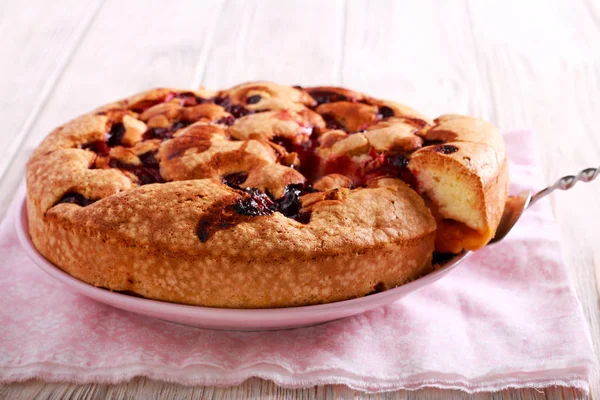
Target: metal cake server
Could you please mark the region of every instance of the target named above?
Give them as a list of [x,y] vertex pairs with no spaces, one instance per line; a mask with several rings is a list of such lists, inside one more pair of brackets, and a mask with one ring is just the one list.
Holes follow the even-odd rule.
[[[593,180],[600,174],[600,167],[596,168],[588,168],[581,171],[575,176],[571,175],[562,177],[552,185],[534,194],[528,190],[522,191],[518,196],[510,196],[507,201],[504,211],[494,237],[488,244],[488,246],[502,240],[512,229],[526,209],[541,199],[557,189],[564,190],[570,190],[578,181],[589,182]],[[472,251],[465,250],[446,259],[443,255],[438,255],[437,260],[435,254],[433,263],[438,265],[436,269],[451,269],[472,255]]]
[[600,167],[596,168],[588,168],[581,171],[576,175],[565,176],[559,179],[552,185],[534,194],[529,191],[523,191],[517,196],[512,196],[508,199],[500,222],[497,229],[494,238],[487,244],[489,245],[500,241],[506,236],[517,222],[524,211],[539,200],[557,189],[564,190],[570,190],[578,181],[589,182],[595,179],[600,173]]

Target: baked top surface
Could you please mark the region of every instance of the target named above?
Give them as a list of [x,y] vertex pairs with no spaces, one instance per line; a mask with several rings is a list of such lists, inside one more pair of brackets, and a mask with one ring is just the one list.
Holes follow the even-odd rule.
[[493,125],[467,116],[445,115],[433,120],[403,105],[342,88],[330,87],[299,88],[264,82],[253,82],[218,91],[165,88],[150,90],[104,106],[54,129],[35,150],[27,165],[28,215],[34,244],[44,256],[80,280],[114,290],[124,290],[160,300],[220,307],[275,307],[322,303],[360,296],[407,282],[431,270],[432,251],[451,252],[482,247],[493,236],[505,202],[508,184],[503,139]]
[[75,119],[54,130],[33,153],[27,168],[28,197],[45,221],[56,223],[86,235],[98,235],[130,245],[189,253],[232,254],[268,251],[310,256],[351,251],[397,242],[418,240],[436,231],[435,220],[417,192],[419,183],[410,161],[429,154],[461,164],[461,168],[477,177],[483,187],[496,178],[505,158],[502,138],[491,125],[473,118],[449,115],[432,120],[403,105],[342,88],[328,87],[301,88],[255,81],[217,92],[203,90],[155,89],[112,103]]

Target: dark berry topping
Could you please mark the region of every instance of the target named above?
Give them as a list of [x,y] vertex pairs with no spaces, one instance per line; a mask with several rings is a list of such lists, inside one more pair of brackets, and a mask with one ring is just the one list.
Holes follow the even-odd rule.
[[198,237],[202,243],[205,243],[215,231],[231,228],[238,224],[241,220],[239,214],[238,216],[231,214],[227,207],[225,210],[221,210],[220,216],[218,210],[208,212],[206,216],[199,221],[196,231]]
[[235,174],[231,174],[224,177],[223,178],[223,183],[231,187],[236,189],[240,189],[240,185],[244,183],[249,175],[242,173],[237,173]]
[[435,151],[444,154],[451,154],[456,152],[460,149],[459,148],[453,145],[442,144],[444,145],[440,145],[435,148]]
[[281,198],[277,200],[278,207],[278,211],[285,216],[295,220],[298,222],[305,224],[309,223],[311,213],[308,211],[303,211],[300,197],[305,194],[314,192],[315,190],[309,185],[305,186],[300,184],[294,184],[286,187],[285,193]]
[[171,137],[171,133],[169,129],[165,128],[149,128],[143,135],[143,140],[158,139],[164,140]]
[[383,106],[379,107],[378,115],[379,119],[383,119],[387,118],[392,117],[395,115],[393,109],[387,106]]
[[190,122],[181,120],[174,122],[171,126],[170,131],[171,133],[175,133],[177,131],[190,125]]
[[252,111],[247,109],[244,107],[240,105],[231,105],[226,107],[226,110],[236,118],[240,118],[247,115],[252,113]]
[[92,200],[85,197],[79,193],[75,192],[64,194],[63,197],[54,204],[67,203],[76,204],[82,207],[88,206],[89,205],[95,202],[95,200]]
[[345,130],[344,126],[342,125],[336,120],[332,118],[328,119],[326,119],[326,127],[327,129],[336,130]]
[[124,123],[116,123],[114,124],[113,124],[109,132],[109,137],[107,141],[107,145],[110,147],[120,146],[122,144],[122,140],[126,130],[123,124]]
[[156,151],[149,151],[147,152],[142,154],[138,156],[141,162],[145,167],[158,169],[159,167],[159,163],[156,159],[155,154],[156,156]]
[[319,158],[316,154],[315,148],[320,144],[318,140],[314,133],[310,140],[301,143],[295,147],[295,152],[297,153],[300,160],[300,165],[299,172],[301,172],[309,182],[313,181],[317,175],[317,171],[319,167]]
[[386,162],[389,166],[398,168],[402,168],[407,166],[409,161],[405,156],[399,154],[397,155],[392,155],[386,158]]
[[213,100],[214,104],[224,107],[225,107],[229,106],[230,102],[230,99],[226,97],[215,97]]
[[165,140],[171,138],[175,132],[188,126],[192,123],[183,120],[179,120],[172,123],[171,128],[149,128],[143,135],[144,140],[154,139],[158,139]]
[[326,129],[334,129],[345,130],[344,126],[336,120],[334,116],[330,114],[323,114],[322,116],[324,120],[326,123]]
[[253,96],[249,96],[246,100],[247,104],[255,104],[259,102],[262,98],[260,95],[251,95]]
[[109,154],[110,150],[105,140],[99,140],[88,143],[87,143],[81,146],[82,149],[90,150],[96,153],[97,155],[102,156],[106,156]]
[[346,96],[332,92],[326,91],[314,91],[310,93],[318,105],[325,104],[332,102],[343,101],[347,101],[348,99]]
[[137,167],[129,170],[138,177],[140,185],[143,185],[156,183],[160,183],[164,182],[158,170],[142,167]]
[[239,186],[248,177],[243,174],[232,174],[224,178],[224,183],[239,191],[240,195],[233,195],[223,199],[214,204],[204,213],[197,226],[196,233],[201,242],[205,242],[217,231],[234,227],[241,222],[249,221],[256,217],[271,215],[277,211],[301,223],[306,224],[310,222],[311,212],[301,211],[301,204],[299,200],[300,195],[314,191],[311,186],[305,187],[301,185],[291,185],[287,187],[284,196],[276,201],[268,194],[254,188],[242,190]]
[[303,224],[308,224],[310,221],[311,216],[311,212],[303,211],[296,215],[294,218],[297,222],[299,222]]
[[116,159],[112,159],[108,162],[110,167],[128,171],[135,175],[138,178],[140,185],[143,185],[155,183],[160,183],[164,182],[159,170],[159,164],[155,157],[157,151],[150,151],[138,156],[142,164],[140,165],[128,164]]
[[191,92],[183,92],[175,95],[174,98],[181,99],[182,101],[182,105],[187,107],[188,106],[194,106],[205,103],[207,101]]
[[301,204],[299,198],[302,193],[301,185],[291,185],[286,188],[284,196],[278,200],[279,206],[279,211],[287,217],[291,218],[295,218],[299,213],[301,208]]
[[313,132],[313,136],[304,142],[298,143],[294,143],[289,138],[281,137],[276,137],[272,139],[272,142],[284,147],[289,154],[295,152],[298,156],[300,163],[299,171],[310,181],[314,179],[318,168],[318,158],[315,152],[315,149],[319,143],[317,138]]
[[295,151],[295,146],[296,146],[291,140],[291,139],[284,137],[273,137],[272,142],[285,148],[288,153],[291,153]]
[[254,188],[247,190],[244,196],[233,204],[233,208],[238,214],[250,216],[264,216],[273,214],[276,211],[277,207],[276,203],[266,194]]
[[208,220],[200,220],[196,229],[196,233],[200,241],[203,243],[207,242],[210,237],[209,235],[210,223]]
[[218,124],[223,124],[221,125],[231,126],[233,125],[235,121],[235,117],[234,117],[230,115],[225,117],[224,117],[215,122]]

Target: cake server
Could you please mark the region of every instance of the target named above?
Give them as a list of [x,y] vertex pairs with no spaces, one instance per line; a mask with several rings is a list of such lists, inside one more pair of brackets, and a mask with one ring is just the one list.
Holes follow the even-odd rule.
[[495,236],[488,244],[493,244],[498,242],[504,238],[511,230],[517,222],[525,210],[547,195],[558,189],[563,190],[570,190],[578,181],[589,182],[595,179],[600,173],[600,167],[596,168],[588,168],[581,171],[576,175],[571,175],[565,176],[559,179],[552,185],[534,194],[526,190],[521,192],[516,196],[512,196],[508,198],[501,220],[497,228]]

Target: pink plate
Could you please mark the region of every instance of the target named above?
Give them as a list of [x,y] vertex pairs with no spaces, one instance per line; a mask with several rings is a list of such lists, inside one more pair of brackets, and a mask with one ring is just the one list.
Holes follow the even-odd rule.
[[81,281],[64,272],[43,257],[35,248],[28,233],[28,224],[25,200],[21,207],[21,214],[16,223],[19,239],[31,259],[45,272],[66,286],[71,290],[100,302],[125,310],[177,323],[211,329],[244,330],[265,330],[286,329],[321,323],[355,315],[394,302],[411,293],[438,280],[471,254],[471,252],[465,252],[448,261],[445,266],[419,279],[393,289],[359,298],[326,304],[298,307],[271,309],[228,309],[183,305],[141,298],[96,287]]

